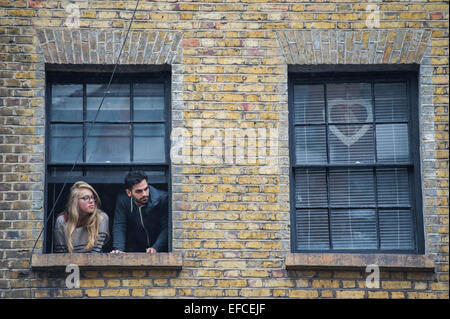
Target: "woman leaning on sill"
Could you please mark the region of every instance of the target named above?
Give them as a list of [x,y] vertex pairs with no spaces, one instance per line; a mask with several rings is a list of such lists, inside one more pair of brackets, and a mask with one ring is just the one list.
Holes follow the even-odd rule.
[[99,208],[100,204],[100,199],[94,188],[90,185],[82,181],[78,181],[71,187],[68,201],[64,212],[59,215],[55,223],[54,238],[54,253],[101,253],[103,246],[107,241],[109,237],[109,220],[108,215]]

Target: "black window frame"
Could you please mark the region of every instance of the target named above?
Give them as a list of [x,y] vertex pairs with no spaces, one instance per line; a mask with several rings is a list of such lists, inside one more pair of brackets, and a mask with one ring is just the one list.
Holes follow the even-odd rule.
[[[340,70],[327,72],[322,68],[316,72],[309,69],[303,72],[295,70],[288,73],[289,142],[289,163],[290,191],[291,253],[354,253],[359,254],[363,253],[410,254],[424,254],[425,250],[421,176],[420,133],[418,83],[418,72],[409,70],[375,71],[371,67],[370,72],[364,72],[359,68],[351,72],[351,66],[346,66]],[[329,201],[329,169],[338,167],[347,168],[353,168],[357,167],[364,168],[370,167],[374,170],[378,167],[394,167],[398,165],[384,165],[379,163],[354,165],[350,164],[331,164],[329,160],[329,130],[326,128],[326,142],[327,164],[307,164],[297,165],[295,161],[296,151],[295,151],[294,86],[298,84],[324,84],[344,82],[351,82],[360,83],[370,81],[372,88],[372,101],[374,97],[373,87],[375,82],[391,82],[406,81],[407,86],[408,118],[409,148],[411,164],[405,165],[400,163],[397,167],[408,167],[409,188],[413,218],[414,244],[414,249],[404,250],[380,249],[380,237],[378,212],[379,207],[376,201],[375,210],[377,222],[376,228],[377,236],[377,249],[333,249],[332,244],[330,223],[331,207]],[[329,241],[329,249],[299,249],[297,241],[296,200],[295,181],[295,168],[325,168],[327,180],[328,215]],[[328,121],[324,123],[328,128]],[[377,123],[374,118],[373,123]]]
[[[53,253],[53,224],[61,210],[54,210],[49,219],[49,215],[54,205],[56,189],[52,193],[54,198],[49,198],[49,185],[61,185],[66,184],[63,194],[66,194],[74,182],[82,180],[92,185],[102,185],[106,187],[113,185],[117,188],[123,188],[125,174],[131,170],[140,169],[147,172],[156,171],[155,175],[149,174],[147,183],[167,191],[169,203],[171,203],[172,186],[171,181],[171,167],[170,154],[171,142],[170,138],[171,130],[171,71],[165,68],[153,71],[147,67],[141,69],[133,68],[119,67],[112,80],[111,84],[130,84],[130,121],[105,121],[100,123],[119,124],[129,124],[131,128],[130,139],[130,161],[122,163],[84,163],[86,145],[85,140],[86,136],[86,126],[100,122],[86,120],[87,99],[86,84],[102,84],[106,86],[111,78],[112,66],[99,66],[87,68],[72,68],[68,71],[50,68],[46,73],[45,100],[45,173],[44,209],[46,222],[44,230],[43,253]],[[75,163],[50,163],[50,125],[61,121],[51,121],[52,84],[83,84],[83,118],[81,122],[83,126],[83,136],[82,141],[83,149],[83,160],[78,160],[74,169],[82,169],[82,176],[71,177],[66,174],[59,176],[51,176],[51,170],[55,168],[71,169]],[[164,162],[133,162],[133,124],[164,124],[165,157]],[[160,83],[164,85],[164,120],[158,121],[133,121],[133,87],[134,83]],[[106,168],[121,171],[115,176],[86,176],[88,172]],[[172,220],[171,204],[168,208],[169,227],[168,251],[172,251],[172,240],[171,236]],[[66,196],[61,196],[55,207],[61,207],[65,204]],[[114,219],[110,217],[114,212],[109,210],[110,220],[110,237],[112,233],[112,225]],[[111,236],[108,244],[112,243]],[[102,198],[102,193],[98,195]],[[71,123],[66,121],[62,122]]]

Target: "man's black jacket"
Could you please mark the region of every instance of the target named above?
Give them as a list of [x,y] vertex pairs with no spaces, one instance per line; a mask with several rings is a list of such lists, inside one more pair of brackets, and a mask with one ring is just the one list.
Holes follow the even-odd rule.
[[113,249],[128,252],[145,252],[147,248],[153,247],[159,252],[168,252],[168,197],[167,192],[159,190],[149,185],[149,199],[146,205],[139,208],[135,202],[122,191],[117,198],[113,226]]

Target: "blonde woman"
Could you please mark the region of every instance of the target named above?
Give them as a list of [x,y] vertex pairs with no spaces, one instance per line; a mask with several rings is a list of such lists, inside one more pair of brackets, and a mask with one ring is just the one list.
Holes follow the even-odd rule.
[[69,198],[64,212],[58,216],[55,225],[55,253],[100,253],[109,236],[109,220],[108,215],[99,209],[100,203],[99,196],[92,186],[82,181],[78,181],[71,187]]

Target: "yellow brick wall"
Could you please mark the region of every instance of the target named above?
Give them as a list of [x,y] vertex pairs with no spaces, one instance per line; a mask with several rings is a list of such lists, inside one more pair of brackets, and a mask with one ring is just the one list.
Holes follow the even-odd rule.
[[[0,142],[0,272],[0,297],[82,297],[153,297],[157,298],[204,297],[371,298],[448,298],[448,1],[339,1],[329,0],[321,2],[244,0],[240,1],[141,1],[131,28],[133,37],[144,33],[155,45],[155,50],[166,47],[174,56],[156,55],[149,60],[154,64],[170,63],[180,83],[177,93],[179,105],[172,112],[176,120],[171,126],[183,129],[187,139],[197,134],[196,127],[216,129],[223,138],[230,129],[250,130],[275,129],[280,133],[274,167],[258,162],[203,164],[195,147],[185,147],[183,154],[192,158],[191,164],[173,164],[172,202],[173,250],[184,253],[182,271],[162,270],[82,270],[80,288],[66,289],[64,272],[29,272],[29,254],[42,226],[44,193],[44,111],[45,61],[61,63],[59,46],[40,37],[67,31],[68,1],[52,1],[0,0]],[[429,166],[423,171],[426,251],[435,258],[436,272],[381,271],[380,288],[366,288],[364,270],[320,270],[286,271],[283,259],[290,249],[289,146],[286,130],[288,123],[287,66],[297,58],[287,55],[283,40],[292,32],[353,32],[356,38],[366,32],[405,32],[405,42],[411,34],[430,34],[428,42],[424,42],[423,50],[421,94],[431,96],[424,119],[428,125],[423,128],[422,137]],[[94,32],[119,32],[123,36],[132,16],[136,1],[94,1],[82,0],[77,2],[79,13],[78,25],[72,31],[91,37]],[[133,41],[129,41],[124,64],[143,63],[141,54],[134,54]],[[378,26],[369,29],[366,19],[375,12],[380,19]],[[338,55],[335,63],[345,64],[353,57]],[[418,63],[411,57],[405,55],[401,63]],[[83,56],[74,56],[72,63],[82,63]],[[97,57],[111,63],[113,56]],[[201,145],[208,145],[208,138],[204,136]],[[368,10],[368,5],[374,5],[375,11]],[[346,48],[354,48],[351,40]]]

